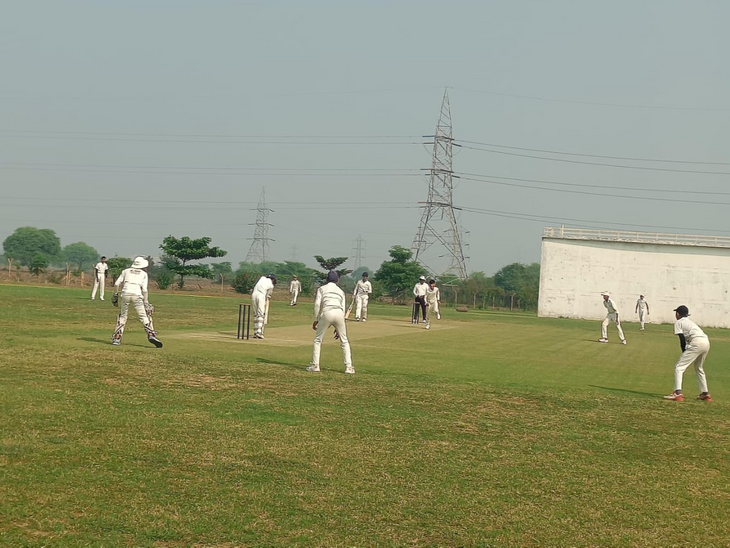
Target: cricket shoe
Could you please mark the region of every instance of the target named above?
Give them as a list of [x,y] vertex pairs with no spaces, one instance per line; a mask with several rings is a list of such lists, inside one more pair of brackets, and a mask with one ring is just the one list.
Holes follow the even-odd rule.
[[102,297],[102,298],[99,299],[102,301],[106,300]]
[[147,340],[157,348],[161,348],[163,345],[162,341],[161,341],[155,336],[150,336]]
[[363,318],[362,321],[364,323],[368,320],[365,318]]
[[697,400],[705,401],[707,402],[711,402],[712,400],[711,395],[708,393],[702,393],[697,396]]
[[603,343],[607,343],[609,342],[607,338],[602,338],[598,340],[598,342]]
[[441,318],[441,317],[440,313],[437,313],[437,320],[440,320]]
[[320,367],[317,365],[311,365],[306,368],[306,371],[313,372],[320,372]]
[[116,346],[120,346],[121,342],[121,340],[119,339],[113,339],[112,341],[112,345]]
[[426,324],[425,329],[428,330],[430,329],[430,324]]
[[347,367],[345,371],[346,374],[355,374],[355,370],[354,367],[350,367],[352,366],[348,367]]
[[624,339],[625,340],[622,340],[621,344],[626,345],[627,343],[628,342]]
[[264,339],[264,338],[263,334],[260,334],[256,333],[252,336],[256,339]]
[[663,399],[682,402],[684,401],[684,397],[682,393],[680,393],[672,392],[671,394],[664,396],[663,395]]

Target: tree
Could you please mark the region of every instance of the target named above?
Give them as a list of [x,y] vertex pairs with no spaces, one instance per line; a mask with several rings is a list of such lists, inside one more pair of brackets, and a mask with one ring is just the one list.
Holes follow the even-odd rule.
[[427,274],[422,266],[415,261],[411,260],[413,254],[410,250],[398,245],[390,247],[389,254],[392,257],[390,261],[383,262],[378,270],[374,275],[375,280],[382,283],[387,293],[391,295],[394,299],[399,296],[402,296],[403,292],[413,286],[421,275]]
[[332,270],[336,271],[341,278],[351,273],[353,270],[345,269],[336,269],[341,265],[348,260],[348,257],[335,257],[326,259],[322,256],[316,255],[314,258],[325,272],[326,273],[316,273],[321,282],[325,281],[327,273]]
[[539,263],[533,263],[529,265],[518,263],[513,263],[500,269],[494,276],[494,282],[496,286],[502,288],[506,294],[510,296],[526,307],[532,307],[537,304],[539,289],[539,285],[540,267]]
[[220,263],[214,263],[210,265],[210,269],[212,274],[216,277],[220,279],[221,283],[221,292],[223,289],[223,285],[225,281],[225,277],[233,273],[231,262],[222,262]]
[[61,256],[61,247],[60,240],[56,235],[54,231],[49,229],[39,229],[32,227],[22,227],[17,229],[3,241],[3,247],[4,253],[7,258],[11,258],[24,266],[30,266],[36,255],[41,254],[47,258],[48,262],[56,260]]
[[62,249],[62,254],[65,261],[78,267],[79,270],[83,270],[84,264],[94,264],[99,257],[98,252],[92,247],[83,242],[79,242],[75,243],[69,244]]
[[30,272],[35,275],[38,276],[45,271],[49,264],[48,258],[43,253],[37,253],[32,259],[29,266]]
[[131,266],[132,259],[124,257],[112,257],[107,260],[108,270],[113,280],[117,279],[123,270]]
[[227,252],[217,247],[209,247],[212,238],[206,237],[196,239],[192,239],[186,236],[179,239],[168,235],[160,246],[164,253],[174,259],[167,266],[168,269],[180,276],[178,286],[181,290],[184,286],[184,280],[186,276],[197,276],[209,279],[213,279],[213,273],[207,265],[192,265],[187,263],[191,261],[195,261],[209,257],[221,257],[226,256]]
[[252,271],[237,271],[237,272],[231,283],[236,292],[243,294],[250,294],[257,282],[260,278],[260,274]]

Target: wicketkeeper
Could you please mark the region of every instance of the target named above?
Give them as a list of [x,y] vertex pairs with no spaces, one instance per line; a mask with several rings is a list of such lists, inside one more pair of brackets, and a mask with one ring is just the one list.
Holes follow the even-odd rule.
[[268,303],[272,296],[274,287],[277,281],[275,274],[261,277],[254,287],[252,294],[252,304],[254,319],[254,338],[260,339],[264,339],[264,326],[266,322],[266,318]]
[[148,341],[158,348],[162,348],[163,344],[158,338],[154,329],[151,316],[154,311],[148,300],[148,275],[144,269],[148,267],[148,261],[142,256],[135,258],[130,268],[123,270],[121,274],[115,283],[115,292],[112,302],[116,307],[121,299],[121,307],[117,322],[117,326],[112,338],[112,344],[116,346],[120,345],[127,320],[129,306],[133,305],[148,336]]

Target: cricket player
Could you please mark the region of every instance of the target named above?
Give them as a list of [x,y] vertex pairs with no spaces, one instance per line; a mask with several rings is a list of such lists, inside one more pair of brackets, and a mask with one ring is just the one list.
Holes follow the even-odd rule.
[[689,308],[681,304],[675,311],[676,321],[674,325],[674,333],[679,337],[682,353],[675,367],[674,382],[675,390],[670,394],[664,397],[664,399],[676,401],[684,401],[682,390],[683,373],[693,362],[700,392],[697,399],[702,401],[711,402],[712,398],[708,391],[707,383],[703,365],[710,349],[709,338],[695,322],[689,319]]
[[637,300],[635,312],[639,315],[640,326],[640,330],[645,330],[645,315],[648,316],[649,314],[649,307],[648,302],[644,299],[644,295],[640,295],[639,299]]
[[[426,298],[428,287],[425,276],[420,276],[419,281],[414,287],[413,292],[415,299],[414,303],[419,303],[422,311],[423,323],[427,323],[426,316]],[[417,318],[414,312],[412,320],[413,323],[417,323]],[[416,308],[414,306],[414,311]]]
[[607,332],[607,327],[610,322],[615,322],[622,344],[626,345],[627,343],[620,323],[618,310],[613,301],[612,301],[608,292],[601,293],[603,300],[603,304],[607,310],[607,315],[602,324],[602,336],[599,342],[604,343],[608,343]]
[[254,338],[260,339],[264,339],[264,327],[268,305],[272,295],[274,287],[277,281],[274,273],[267,276],[262,276],[255,285],[252,294],[252,303],[254,318]]
[[339,338],[343,354],[345,373],[350,374],[355,373],[351,357],[351,351],[347,335],[345,318],[346,298],[344,291],[337,284],[339,277],[336,271],[329,271],[326,279],[327,283],[318,288],[315,298],[314,307],[314,321],[311,327],[317,332],[314,341],[312,364],[306,370],[312,372],[320,372],[320,359],[321,345],[325,332],[330,325],[335,326],[335,338]]
[[436,282],[434,279],[430,279],[428,283],[429,286],[426,293],[427,313],[426,321],[427,320],[426,328],[429,330],[430,326],[431,317],[435,312],[437,320],[440,320],[440,291],[436,286]]
[[152,308],[148,300],[148,275],[144,269],[148,267],[148,262],[144,257],[138,256],[134,260],[130,268],[124,269],[115,283],[115,292],[113,302],[121,301],[121,305],[116,328],[112,338],[112,345],[120,346],[127,319],[129,307],[133,305],[148,336],[148,341],[160,349],[164,345],[157,337],[151,317]]
[[362,272],[362,279],[357,282],[354,293],[354,298],[356,302],[356,321],[367,322],[367,308],[369,300],[369,296],[372,292],[372,285],[369,280],[369,276],[367,272]]
[[297,298],[301,291],[301,284],[296,275],[293,275],[289,287],[289,291],[291,298],[290,306],[295,306],[297,303]]
[[96,264],[94,268],[95,277],[92,291],[91,300],[95,300],[97,291],[100,287],[100,300],[104,302],[105,282],[105,275],[108,270],[107,260],[106,256],[102,256],[99,263]]

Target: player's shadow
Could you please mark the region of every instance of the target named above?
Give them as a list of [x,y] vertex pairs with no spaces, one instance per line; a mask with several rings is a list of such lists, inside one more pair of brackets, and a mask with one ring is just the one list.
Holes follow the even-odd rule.
[[285,362],[281,361],[271,360],[264,358],[258,358],[255,360],[259,363],[274,365],[280,365],[288,367],[301,368],[303,364],[299,363]]
[[[112,346],[110,339],[102,339],[87,337],[80,337],[75,340],[94,343],[108,346]],[[152,348],[152,345],[145,345],[130,343],[124,343],[124,346],[131,346],[143,348]]]
[[644,392],[620,388],[616,388],[594,385],[587,385],[594,388],[596,388],[607,391],[614,392],[632,394],[647,396],[658,397],[660,394]]

